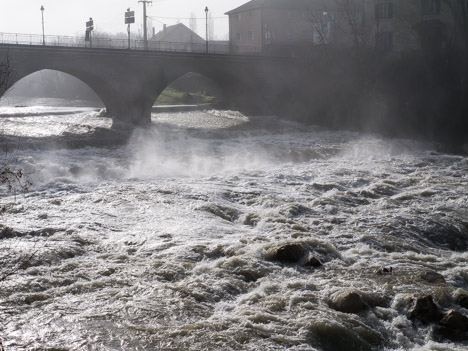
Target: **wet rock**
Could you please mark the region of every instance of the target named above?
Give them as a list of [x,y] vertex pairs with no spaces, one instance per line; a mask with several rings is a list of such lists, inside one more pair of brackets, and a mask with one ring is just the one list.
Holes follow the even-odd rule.
[[288,206],[284,211],[286,215],[290,216],[295,217],[309,213],[311,210],[308,208],[302,205],[298,204],[293,204],[289,206]]
[[309,255],[302,259],[300,263],[301,263],[302,266],[309,267],[318,267],[322,266],[322,264],[318,258],[311,254],[309,254]]
[[22,236],[22,233],[20,233],[16,231],[11,228],[1,225],[0,226],[0,241],[1,239],[5,239],[12,238]]
[[434,338],[440,341],[450,340],[456,342],[462,342],[468,340],[468,318],[459,312],[455,310],[451,310],[446,312],[443,317],[434,331]]
[[239,216],[239,212],[235,209],[227,207],[214,204],[208,204],[210,205],[205,205],[198,208],[198,210],[202,210],[208,212],[225,220],[232,222],[236,220]]
[[392,274],[393,270],[393,268],[391,267],[381,267],[377,269],[376,272],[377,275],[388,275]]
[[435,304],[431,295],[426,295],[428,296],[414,298],[412,306],[409,312],[409,318],[418,320],[424,323],[438,322],[442,317],[442,313],[438,305]]
[[239,269],[234,271],[235,274],[241,276],[244,281],[247,282],[254,282],[263,277],[265,275],[261,272],[250,269]]
[[33,294],[26,296],[24,301],[25,301],[26,304],[31,304],[38,301],[42,301],[46,300],[51,297],[50,296],[45,294],[40,294]]
[[453,297],[455,302],[460,306],[464,308],[468,309],[468,292],[465,291],[461,289],[458,289],[454,292]]
[[294,243],[292,244],[287,244],[276,249],[273,253],[271,259],[275,261],[278,261],[282,263],[297,263],[302,260],[305,254],[305,251],[302,245],[298,243]]
[[346,290],[337,293],[331,297],[330,306],[336,310],[347,313],[358,313],[362,311],[367,307],[364,301],[360,292],[355,290]]
[[244,225],[248,225],[253,227],[257,225],[260,220],[260,219],[256,214],[250,213],[246,215],[242,222]]
[[454,310],[450,310],[445,313],[443,317],[440,321],[439,324],[447,328],[460,331],[468,331],[468,317],[465,316],[458,311]]
[[444,277],[440,274],[436,272],[428,270],[423,272],[419,275],[420,278],[425,281],[432,284],[445,284],[446,282]]
[[381,350],[384,340],[381,333],[369,327],[350,323],[347,323],[343,325],[334,321],[325,321],[323,322],[313,323],[310,329],[309,343],[313,346],[321,350],[332,351],[353,350],[366,351]]

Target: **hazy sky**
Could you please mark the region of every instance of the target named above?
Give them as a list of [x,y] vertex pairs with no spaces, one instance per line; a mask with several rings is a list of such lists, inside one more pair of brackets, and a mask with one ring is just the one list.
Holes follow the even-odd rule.
[[[132,27],[132,32],[137,32],[142,25],[142,5],[136,0],[0,0],[0,32],[13,33],[42,34],[41,5],[45,8],[44,14],[45,30],[46,35],[84,35],[85,23],[89,17],[93,17],[96,30],[115,33],[120,32],[126,32],[126,26],[124,22],[124,13],[128,7],[135,11],[136,22]],[[181,22],[188,26],[191,13],[195,13],[198,18],[197,22],[198,32],[204,38],[205,32],[205,5],[209,8],[215,24],[215,38],[220,39],[227,39],[228,27],[228,20],[224,13],[248,1],[249,0],[153,0],[153,4],[147,7],[147,15],[154,18],[151,22],[158,32],[162,27],[162,22],[171,25]]]

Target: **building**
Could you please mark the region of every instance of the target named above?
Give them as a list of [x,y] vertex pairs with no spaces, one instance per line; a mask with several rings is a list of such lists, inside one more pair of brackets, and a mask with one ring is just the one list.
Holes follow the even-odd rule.
[[157,33],[153,33],[152,39],[149,42],[149,48],[160,50],[174,51],[193,52],[205,53],[208,48],[208,52],[213,53],[229,53],[229,43],[226,41],[210,40],[207,46],[205,39],[204,39],[196,33],[181,23],[175,25],[169,26],[164,25],[163,30]]
[[[437,0],[331,0],[323,8],[322,16],[320,21],[314,21],[314,43],[330,43],[341,47],[350,46],[374,47],[383,51],[394,51],[398,52],[422,48],[427,49],[435,49],[448,46],[454,31],[454,17],[447,1]],[[318,35],[323,25],[325,35]],[[315,14],[315,18],[319,18],[321,14]],[[318,40],[323,37],[326,40]]]
[[164,25],[163,30],[157,33],[153,33],[152,37],[148,44],[150,49],[175,51],[194,52],[204,52],[205,48],[205,40],[193,31],[181,23],[175,25],[169,26]]
[[226,13],[229,17],[229,40],[232,51],[239,52],[260,52],[264,53],[281,51],[282,50],[295,50],[309,46],[313,43],[313,34],[311,22],[311,11],[322,1],[312,0],[252,0],[237,8]]
[[419,1],[397,0],[379,0],[375,2],[375,43],[376,47],[383,50],[402,51],[421,48],[426,49],[439,49],[448,46],[454,31],[454,19],[453,14],[446,1],[438,0],[423,0]]
[[230,29],[229,40],[231,50],[237,52],[258,52],[267,53],[308,54],[315,45],[325,45],[339,47],[359,47],[376,48],[383,51],[403,51],[421,48],[428,49],[435,49],[448,46],[455,34],[454,15],[447,1],[439,0],[252,0],[228,12]]

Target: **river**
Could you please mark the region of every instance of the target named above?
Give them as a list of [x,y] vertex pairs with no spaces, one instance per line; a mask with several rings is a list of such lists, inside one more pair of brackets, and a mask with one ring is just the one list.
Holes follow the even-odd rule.
[[[302,125],[272,116],[252,117],[233,111],[162,112],[153,114],[151,126],[128,133],[112,132],[110,119],[101,116],[95,108],[49,100],[38,106],[30,101],[15,102],[16,106],[0,106],[0,129],[10,146],[9,165],[21,168],[32,185],[27,193],[8,194],[2,187],[0,204],[6,204],[6,211],[1,217],[0,337],[6,350],[467,350],[467,333],[443,334],[440,323],[421,321],[410,316],[417,296],[430,296],[441,311],[455,310],[468,316],[468,310],[454,298],[468,289],[468,157],[442,153],[429,144]],[[339,296],[353,291],[360,305],[353,313],[339,307]],[[307,262],[279,256],[288,249],[315,260]]]

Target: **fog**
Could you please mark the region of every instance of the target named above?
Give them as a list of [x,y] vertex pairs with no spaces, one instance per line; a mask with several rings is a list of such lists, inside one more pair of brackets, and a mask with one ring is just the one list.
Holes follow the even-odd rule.
[[[42,34],[41,5],[45,8],[44,15],[45,29],[46,35],[56,35],[69,36],[84,35],[85,29],[85,23],[90,17],[94,18],[96,31],[111,33],[126,33],[127,29],[124,20],[124,14],[128,7],[135,12],[136,24],[131,27],[135,34],[141,31],[143,20],[142,4],[135,0],[87,0],[75,1],[45,0],[41,2],[34,0],[26,0],[21,2],[17,1],[2,1],[3,8],[0,14],[0,32],[13,33]],[[194,0],[154,0],[153,4],[149,6],[147,14],[150,18],[150,26],[154,26],[157,31],[162,30],[163,24],[172,25],[180,22],[189,26],[189,20],[192,13],[197,17],[199,35],[204,35],[205,14],[204,10],[207,5],[215,24],[215,34],[218,39],[226,39],[228,31],[228,18],[223,14],[245,2],[241,0],[225,0],[221,1],[211,0],[202,1]]]
[[[194,12],[202,40],[180,25],[185,43],[141,41],[141,23],[133,24],[134,47],[121,46],[123,11],[130,6],[142,18],[138,1],[48,1],[44,1],[47,34],[82,34],[85,19],[92,16],[102,41],[34,41],[26,36],[0,36],[0,191],[0,351],[53,350],[289,350],[358,351],[441,350],[466,351],[468,344],[468,178],[468,1],[265,0],[252,2],[246,11],[232,16],[230,42],[222,44],[223,51],[216,51],[211,39],[228,39],[225,13],[245,1],[191,1],[155,0],[148,10],[152,26],[186,21]],[[0,14],[0,31],[22,29],[41,35],[37,2],[9,3],[10,15]],[[204,7],[211,9],[216,34],[207,42],[203,41]]]

